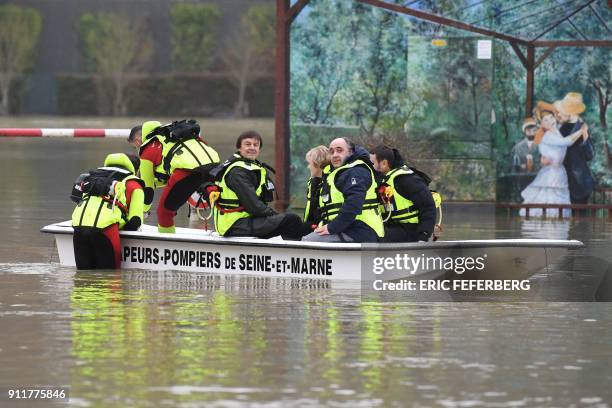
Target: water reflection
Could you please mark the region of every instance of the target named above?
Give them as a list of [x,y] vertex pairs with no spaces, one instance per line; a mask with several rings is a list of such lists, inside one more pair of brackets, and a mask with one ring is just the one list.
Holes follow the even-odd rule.
[[[191,406],[204,403],[216,405],[277,401],[278,406],[337,404],[348,407],[367,400],[367,406],[407,402],[423,404],[464,405],[470,401],[501,406],[537,404],[539,386],[530,380],[536,377],[553,388],[571,386],[591,369],[599,369],[598,360],[581,358],[588,346],[589,353],[605,352],[612,337],[606,328],[611,321],[610,314],[601,309],[582,308],[569,304],[512,304],[462,305],[449,303],[411,304],[360,302],[358,288],[335,289],[316,281],[295,283],[290,279],[232,277],[165,272],[76,274],[70,299],[72,338],[71,394],[82,401],[106,405],[119,401],[148,405]],[[573,389],[573,398],[590,396],[604,399],[609,392],[602,376],[590,376],[592,382]],[[509,369],[524,372],[515,382],[516,388],[501,387],[497,379]],[[561,393],[548,402],[564,405]],[[517,339],[515,329],[520,328],[521,336]]]
[[[304,320],[285,321],[286,315],[275,319],[274,305],[259,302],[253,305],[244,300],[253,297],[260,299],[285,298],[298,292],[304,297],[304,289],[315,295],[309,301],[316,299],[316,291],[326,289],[326,282],[305,282],[283,281],[258,278],[240,278],[180,273],[126,272],[114,274],[94,273],[77,273],[71,299],[73,340],[73,356],[77,362],[73,370],[73,394],[88,400],[100,395],[96,383],[115,389],[115,397],[125,398],[148,399],[153,394],[177,392],[175,385],[215,385],[215,392],[189,392],[184,389],[185,395],[180,394],[180,401],[217,399],[234,392],[223,389],[239,383],[247,387],[253,382],[261,392],[277,392],[274,378],[263,374],[267,366],[284,366],[279,358],[293,358],[287,351],[290,335],[287,329],[296,324],[303,326]],[[339,331],[330,330],[331,342],[339,345]],[[143,389],[142,384],[156,386],[154,390]],[[333,348],[325,348],[328,356],[334,355]],[[306,325],[302,330],[319,331]],[[332,323],[323,319],[306,321]],[[135,394],[133,389],[139,389],[141,394]],[[136,374],[126,377],[124,372]]]
[[[258,399],[274,399],[309,390],[324,400],[353,400],[360,391],[362,397],[377,393],[395,383],[402,368],[389,358],[401,355],[423,343],[439,345],[439,319],[429,319],[426,326],[417,323],[416,312],[402,313],[403,306],[376,302],[358,304],[358,289],[349,289],[341,296],[324,282],[303,280],[215,276],[166,272],[110,273],[79,273],[74,277],[74,288],[70,297],[72,314],[72,353],[75,363],[71,373],[72,395],[86,401],[100,401],[103,389],[113,389],[113,399],[155,401],[170,398],[179,405],[197,401],[211,401],[256,393]],[[279,384],[290,377],[291,387],[279,388]]]
[[[124,141],[0,140],[0,169],[9,176],[3,185],[7,201],[0,209],[0,219],[6,227],[0,239],[0,387],[47,384],[69,386],[73,405],[174,407],[217,406],[435,406],[537,406],[604,405],[612,399],[609,382],[612,336],[612,303],[420,303],[362,302],[359,284],[339,284],[321,281],[240,277],[169,272],[136,271],[83,273],[48,262],[56,252],[51,238],[38,232],[42,225],[66,219],[71,210],[67,180],[100,162],[106,152],[123,149]],[[479,209],[471,212],[460,209],[446,211],[445,239],[485,239],[531,237],[580,239],[587,245],[536,277],[542,294],[548,292],[551,298],[573,300],[612,300],[612,277],[610,242],[612,223],[606,219],[543,220],[525,224],[519,217],[509,218]],[[183,212],[176,218],[183,224],[199,225],[193,217],[188,220]]]
[[520,218],[520,225],[521,237],[525,238],[544,239],[552,239],[565,240],[569,239],[570,224],[570,220],[565,219],[557,220],[550,220],[539,218],[534,218],[528,219]]

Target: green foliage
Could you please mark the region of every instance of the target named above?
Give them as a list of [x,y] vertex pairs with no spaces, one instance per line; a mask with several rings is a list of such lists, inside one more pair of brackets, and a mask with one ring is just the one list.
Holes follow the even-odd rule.
[[86,13],[81,16],[77,24],[77,29],[80,35],[84,61],[86,69],[99,75],[97,90],[99,113],[106,114],[125,115],[127,111],[125,89],[129,81],[128,73],[136,71],[146,66],[152,54],[152,45],[148,32],[144,30],[144,26],[133,21],[127,16],[114,13]]
[[106,74],[114,74],[126,72],[131,69],[135,69],[141,67],[147,63],[152,53],[152,44],[149,37],[142,27],[125,15],[104,12],[95,14],[89,13],[84,14],[78,19],[77,27],[80,37],[85,64],[88,71]]
[[216,34],[221,15],[220,9],[216,5],[206,4],[177,3],[172,6],[170,12],[172,32],[173,60],[175,69],[182,71],[202,71],[208,69],[214,60],[214,52],[216,44]]
[[586,119],[587,123],[590,123],[589,131],[592,136],[595,150],[595,157],[589,164],[594,176],[596,182],[596,186],[608,187],[612,187],[612,168],[609,166],[604,145],[607,141],[609,147],[612,147],[612,136],[608,130],[598,125],[596,121],[590,121],[588,116]]
[[501,41],[494,41],[494,82],[492,95],[493,107],[495,114],[495,122],[492,128],[493,157],[497,157],[498,171],[502,173],[510,171],[511,165],[510,152],[513,146],[523,138],[521,127],[524,116],[524,107],[525,99],[524,82],[525,70],[509,45]]
[[490,136],[492,73],[492,65],[491,60],[476,58],[477,38],[444,38],[446,46],[434,46],[430,37],[409,37],[409,59],[408,70],[411,76],[415,76],[426,87],[421,94],[425,105],[421,115],[416,116],[406,124],[408,132],[413,138],[430,140],[437,158],[451,158],[456,157],[489,159],[491,146]]
[[42,18],[40,13],[36,9],[8,4],[0,6],[0,72],[4,74],[9,73],[20,74],[30,68],[33,63],[36,48],[42,28]]
[[294,92],[291,101],[291,111],[292,119],[303,123],[328,124],[341,121],[336,115],[337,105],[336,99],[340,90],[347,87],[351,80],[351,51],[345,44],[355,44],[357,40],[354,36],[355,32],[350,27],[352,21],[346,18],[338,19],[334,17],[354,12],[348,2],[322,2],[313,2],[313,6],[308,16],[308,21],[301,24],[294,24],[291,34],[292,51],[291,60],[291,81]]
[[234,108],[234,117],[248,116],[250,109],[250,105],[247,101],[246,90],[251,82],[259,78],[270,77],[273,68],[275,45],[275,8],[271,5],[257,5],[249,8],[241,17],[240,24],[226,43],[221,56],[221,60],[225,69],[233,83],[237,92]]
[[10,92],[14,81],[26,72],[33,64],[36,49],[42,28],[42,18],[39,12],[32,8],[8,4],[0,6],[0,114],[7,114],[9,109]]
[[404,19],[396,14],[381,12],[367,13],[366,27],[374,27],[370,35],[362,40],[369,51],[365,56],[364,61],[358,65],[354,79],[363,85],[352,87],[350,97],[355,105],[351,113],[366,135],[373,135],[382,122],[386,124],[386,132],[393,131],[393,127],[399,124],[396,119],[402,120],[401,116],[403,95],[406,90],[406,72],[407,38],[403,35],[404,27]]
[[[304,123],[327,124],[349,124],[359,126],[363,132],[371,136],[381,130],[390,132],[404,124],[403,114],[409,115],[415,107],[402,96],[406,91],[406,22],[402,17],[353,2],[319,0],[311,2],[312,6],[305,20],[298,23],[292,31],[292,82],[294,95],[301,95],[292,99],[291,114],[294,119]],[[347,18],[337,18],[340,16],[351,16]]]
[[466,159],[458,160],[449,159],[437,161],[436,172],[432,174],[436,181],[435,188],[442,193],[443,199],[450,200],[460,200],[491,201],[495,199],[495,163],[490,160]]
[[606,48],[586,49],[586,55],[583,57],[584,61],[585,69],[582,75],[586,79],[588,86],[588,92],[587,96],[592,100],[593,105],[599,107],[598,118],[599,126],[605,129],[608,123],[607,116],[608,109],[612,101],[612,66],[610,63],[610,50]]
[[241,19],[241,27],[245,29],[253,46],[259,54],[264,54],[268,57],[274,57],[275,45],[275,37],[276,11],[274,5],[257,5],[249,7]]
[[[431,38],[409,34],[432,29],[426,25],[415,24],[395,13],[391,13],[357,3],[332,0],[312,1],[307,15],[292,28],[291,117],[294,124],[306,123],[358,128],[361,134],[359,142],[366,145],[389,141],[409,155],[414,152],[426,154],[431,158],[471,157],[489,163],[491,155],[490,129],[492,76],[492,64],[490,60],[476,60],[476,38],[447,38],[448,46],[440,49],[431,45]],[[457,182],[474,183],[468,171],[453,167],[453,180],[448,186],[457,186]],[[480,193],[473,195],[483,199],[492,198],[491,187],[495,184],[486,182]],[[292,153],[300,145],[309,142],[302,139],[303,135],[292,134]],[[445,3],[438,6],[444,8],[453,6]],[[311,141],[310,146],[318,143]]]

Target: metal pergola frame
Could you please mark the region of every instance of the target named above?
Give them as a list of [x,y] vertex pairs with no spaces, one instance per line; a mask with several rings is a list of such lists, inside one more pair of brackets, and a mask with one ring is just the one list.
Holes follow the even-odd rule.
[[[527,116],[532,110],[535,70],[558,47],[612,47],[612,40],[590,40],[571,22],[571,18],[588,6],[597,17],[601,18],[592,6],[593,0],[587,0],[530,40],[484,28],[456,20],[409,7],[378,0],[354,0],[354,1],[390,11],[415,17],[426,21],[475,33],[505,41],[509,43],[526,69],[526,94],[525,111]],[[297,0],[292,6],[290,0],[276,0],[276,50],[275,73],[275,163],[277,179],[278,205],[285,210],[289,203],[289,130],[290,120],[289,116],[290,64],[290,43],[289,39],[291,24],[310,0]],[[585,40],[537,40],[560,25],[567,20]],[[536,48],[545,49],[536,60]],[[612,0],[608,0],[608,7],[612,7]]]

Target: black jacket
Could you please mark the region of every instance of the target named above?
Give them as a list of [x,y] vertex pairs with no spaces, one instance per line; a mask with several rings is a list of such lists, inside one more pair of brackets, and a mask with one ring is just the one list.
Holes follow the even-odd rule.
[[[594,187],[594,180],[590,169],[587,162],[593,159],[594,153],[591,138],[584,141],[581,137],[570,146],[567,149],[566,155],[563,163],[567,173],[571,202],[574,203],[586,203]],[[580,119],[575,123],[564,123],[560,129],[560,133],[565,137],[579,130],[583,123]]]
[[310,187],[309,212],[304,220],[304,222],[307,226],[316,225],[320,222],[320,218],[318,209],[319,205],[319,201],[322,177],[311,177],[309,181]]
[[226,184],[235,192],[238,197],[241,206],[244,206],[246,212],[256,217],[274,215],[278,213],[275,210],[267,206],[265,202],[261,200],[256,191],[259,185],[259,178],[255,172],[239,167],[233,167],[225,176]]
[[[360,214],[365,200],[366,193],[372,182],[371,172],[362,166],[356,166],[343,171],[335,179],[335,185],[343,194],[344,198],[344,202],[337,217],[332,220],[328,225],[328,233],[333,234],[344,233],[351,237],[355,242],[378,242],[378,237],[375,231],[364,223],[360,221],[355,220],[356,216]],[[344,164],[348,164],[358,159],[370,163],[369,153],[362,147],[356,146],[355,151],[352,155],[348,157]]]
[[[434,229],[436,218],[436,210],[434,201],[430,190],[427,184],[417,175],[400,175],[395,178],[395,188],[398,193],[410,200],[419,212],[419,224],[399,224],[405,229],[411,232],[411,236],[416,232],[418,239],[425,241],[432,235]],[[387,224],[393,224],[390,220]]]

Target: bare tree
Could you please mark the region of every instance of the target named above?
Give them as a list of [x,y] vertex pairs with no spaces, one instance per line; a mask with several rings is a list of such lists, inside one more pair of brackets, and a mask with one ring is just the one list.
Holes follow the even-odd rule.
[[606,115],[608,106],[612,103],[612,81],[609,75],[609,78],[594,79],[590,79],[590,83],[593,87],[597,96],[599,109],[599,116],[600,124],[603,129],[607,129]]
[[586,64],[586,68],[581,75],[590,88],[592,94],[598,102],[599,124],[603,131],[603,143],[608,167],[612,167],[612,148],[610,148],[607,138],[607,114],[608,108],[612,103],[612,67],[609,63],[608,52],[606,49],[595,49],[583,59]]
[[271,72],[274,59],[275,29],[275,8],[268,5],[251,6],[242,17],[238,31],[234,33],[228,42],[221,56],[221,60],[228,74],[231,81],[235,86],[238,92],[234,110],[234,117],[243,117],[248,115],[248,105],[246,101],[246,90],[253,80],[267,75]]
[[0,10],[0,114],[5,115],[9,113],[9,105],[12,88],[15,79],[19,78],[31,66],[42,27],[42,17],[35,9],[13,5],[1,5]]
[[[609,76],[607,78],[593,79],[588,80],[593,87],[597,96],[599,109],[599,117],[600,125],[604,131],[607,129],[606,115],[608,106],[612,103],[612,82]],[[607,138],[604,141],[604,148],[606,155],[607,163],[608,167],[612,166],[612,150],[609,145]]]

